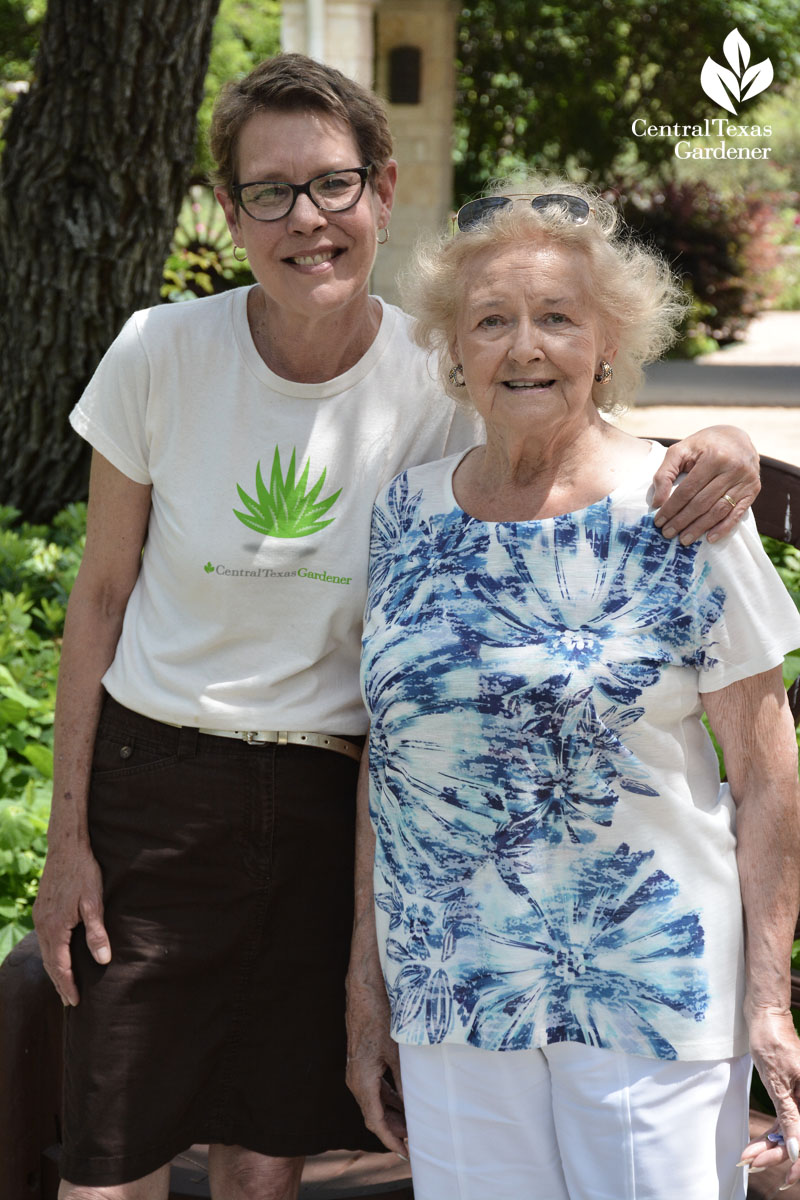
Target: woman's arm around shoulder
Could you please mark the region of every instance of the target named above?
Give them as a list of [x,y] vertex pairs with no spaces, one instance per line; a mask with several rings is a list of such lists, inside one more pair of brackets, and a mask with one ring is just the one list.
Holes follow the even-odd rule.
[[[747,434],[734,426],[714,426],[702,430],[669,447],[663,462],[655,476],[654,504],[659,510],[654,520],[668,539],[679,534],[681,543],[687,545],[706,534],[711,542],[729,534],[760,493],[759,456]],[[680,473],[686,476],[671,495],[670,491]]]
[[71,966],[70,942],[73,928],[83,921],[89,947],[97,962],[108,963],[112,952],[103,922],[102,887],[99,868],[91,850],[87,819],[87,799],[93,749],[102,696],[101,679],[114,657],[128,599],[138,576],[150,509],[150,486],[133,482],[96,451],[92,458],[86,548],[67,609],[56,704],[53,796],[48,838],[48,854],[33,914],[45,967],[64,1004],[78,1004],[79,997]]
[[708,719],[723,749],[727,776],[737,811],[737,857],[744,914],[746,982],[745,1010],[754,1062],[774,1104],[785,1146],[773,1146],[762,1140],[750,1144],[745,1151],[746,1162],[761,1167],[788,1157],[792,1160],[788,1182],[800,1181],[800,1044],[791,1015],[790,955],[800,900],[800,790],[795,730],[779,666],[703,696]]

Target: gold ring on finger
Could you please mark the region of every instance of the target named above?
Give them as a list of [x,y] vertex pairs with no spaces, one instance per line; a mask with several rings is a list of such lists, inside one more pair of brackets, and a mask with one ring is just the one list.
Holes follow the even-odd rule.
[[722,498],[724,500],[733,508],[736,508],[737,503],[730,495],[726,493]]

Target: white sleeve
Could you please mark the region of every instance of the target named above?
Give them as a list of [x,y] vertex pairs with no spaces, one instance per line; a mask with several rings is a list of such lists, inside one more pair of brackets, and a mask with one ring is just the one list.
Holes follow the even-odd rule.
[[800,614],[763,548],[752,514],[748,514],[733,533],[712,546],[704,542],[705,553],[698,556],[698,562],[709,566],[707,585],[724,593],[722,616],[707,630],[700,662],[699,691],[714,691],[779,665],[786,654],[800,647]]
[[484,443],[486,439],[485,426],[479,414],[469,404],[455,404],[452,419],[441,457],[446,458],[453,454]]
[[149,363],[138,332],[138,314],[133,314],[106,353],[69,418],[73,429],[124,474],[137,483],[147,484],[151,482],[149,467],[149,448],[146,425],[150,380]]

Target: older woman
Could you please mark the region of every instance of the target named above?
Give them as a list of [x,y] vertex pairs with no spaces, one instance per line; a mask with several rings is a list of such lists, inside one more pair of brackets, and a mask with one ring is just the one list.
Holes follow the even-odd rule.
[[[257,284],[190,305],[164,306],[134,315],[106,356],[73,415],[73,425],[94,447],[86,555],[70,602],[59,687],[55,784],[49,855],[35,912],[44,961],[68,1009],[62,1200],[161,1200],[168,1194],[168,1161],[193,1141],[209,1142],[212,1193],[227,1200],[292,1200],[306,1153],[366,1143],[358,1108],[344,1087],[343,983],[352,917],[352,849],[357,763],[366,726],[357,673],[371,503],[397,470],[467,447],[476,438],[476,420],[441,399],[403,313],[369,295],[368,281],[377,246],[387,238],[396,176],[386,118],[376,98],[338,72],[298,55],[270,60],[223,92],[213,122],[219,196],[236,245],[246,249]],[[714,432],[679,449],[660,478],[663,491],[684,462],[697,460],[682,500],[665,505],[666,522],[689,538],[703,526],[725,532],[758,489],[751,466],[721,465]]]
[[[363,827],[359,860],[365,874],[374,844],[374,918],[362,874],[351,976],[351,1080],[371,1127],[398,1150],[402,1132],[375,1083],[393,1057],[380,1032],[385,1006],[375,981],[374,922],[399,1056],[416,1200],[663,1200],[743,1197],[745,1182],[737,1161],[747,1137],[749,1049],[776,1103],[790,1158],[798,1159],[800,1048],[789,1013],[788,959],[799,897],[797,746],[780,674],[784,653],[800,644],[800,617],[764,554],[751,519],[719,545],[667,543],[654,525],[651,478],[664,450],[624,435],[602,413],[631,399],[643,366],[667,345],[682,307],[679,288],[656,255],[628,241],[602,199],[557,181],[532,180],[465,205],[454,236],[421,253],[410,280],[419,342],[439,356],[450,395],[466,395],[486,423],[485,442],[464,453],[401,473],[375,503],[362,663],[363,691],[369,713],[372,837]],[[720,788],[716,756],[701,720],[704,709],[724,749],[729,783]]]

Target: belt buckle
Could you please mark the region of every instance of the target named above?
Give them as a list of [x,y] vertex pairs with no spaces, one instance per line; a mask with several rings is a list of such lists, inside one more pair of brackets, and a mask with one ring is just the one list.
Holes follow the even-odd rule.
[[288,731],[276,731],[275,736],[269,737],[258,737],[260,731],[246,731],[242,733],[243,740],[249,745],[258,745],[269,744],[288,745]]

